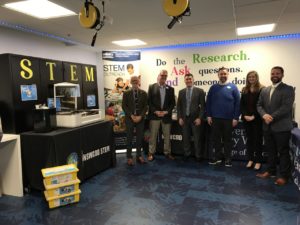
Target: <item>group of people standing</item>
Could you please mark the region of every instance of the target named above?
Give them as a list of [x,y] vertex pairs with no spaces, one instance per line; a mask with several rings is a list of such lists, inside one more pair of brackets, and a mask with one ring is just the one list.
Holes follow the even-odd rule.
[[[241,115],[247,135],[247,152],[249,160],[246,167],[257,171],[261,170],[263,136],[268,157],[268,165],[265,172],[257,174],[257,177],[264,178],[277,177],[274,184],[283,185],[287,183],[291,173],[291,164],[289,154],[289,140],[292,127],[292,111],[295,95],[293,87],[283,83],[284,71],[282,67],[276,66],[271,69],[271,77],[272,85],[266,88],[259,81],[259,74],[255,71],[250,71],[246,78],[246,85],[242,90],[241,95],[235,84],[228,82],[229,70],[222,66],[218,71],[219,82],[211,86],[205,99],[205,92],[200,88],[194,86],[194,79],[192,74],[184,74],[184,80],[186,87],[179,91],[177,104],[175,102],[174,88],[166,84],[168,74],[167,70],[161,70],[157,79],[157,83],[150,85],[147,93],[139,88],[139,77],[133,75],[130,81],[132,88],[124,93],[122,105],[124,111],[127,131],[127,164],[130,166],[134,165],[132,154],[132,142],[134,129],[136,134],[136,162],[142,164],[147,163],[141,153],[144,131],[144,119],[148,111],[149,126],[150,130],[149,149],[147,160],[150,161],[154,160],[158,133],[161,126],[164,139],[163,151],[166,158],[171,160],[175,159],[171,152],[170,136],[172,119],[172,111],[176,104],[178,122],[182,129],[184,154],[183,159],[187,160],[191,154],[191,145],[193,141],[196,161],[201,161],[201,145],[200,141],[201,133],[200,126],[206,117],[211,129],[212,150],[209,163],[213,165],[220,165],[224,159],[225,167],[232,167],[232,131],[237,124]],[[279,161],[279,172],[277,175],[277,165]]]

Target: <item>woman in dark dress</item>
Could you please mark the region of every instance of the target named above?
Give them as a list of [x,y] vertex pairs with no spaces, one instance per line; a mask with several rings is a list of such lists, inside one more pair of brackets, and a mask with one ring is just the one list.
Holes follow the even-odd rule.
[[246,86],[242,89],[241,104],[240,104],[242,116],[243,123],[246,130],[247,140],[247,148],[248,162],[246,168],[250,169],[254,167],[254,170],[260,170],[261,166],[262,158],[262,136],[263,138],[262,129],[262,121],[260,116],[257,111],[256,107],[259,95],[263,87],[259,81],[259,74],[255,71],[249,71],[246,77]]

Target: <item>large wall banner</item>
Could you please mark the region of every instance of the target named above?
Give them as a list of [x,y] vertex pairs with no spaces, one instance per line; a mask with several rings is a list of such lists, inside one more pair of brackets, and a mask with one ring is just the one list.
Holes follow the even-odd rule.
[[[218,78],[217,73],[219,68],[223,66],[229,68],[229,81],[237,85],[241,92],[246,83],[246,74],[252,70],[256,70],[259,74],[261,83],[267,86],[271,84],[270,77],[270,71],[273,66],[282,66],[285,71],[283,82],[295,87],[300,87],[300,80],[298,77],[299,72],[300,46],[299,39],[270,39],[266,38],[262,40],[246,40],[238,42],[224,42],[209,43],[201,45],[188,45],[181,48],[177,46],[172,48],[172,47],[149,49],[142,50],[141,69],[142,80],[141,83],[141,88],[147,91],[149,84],[156,82],[158,73],[162,69],[167,69],[169,73],[167,83],[175,88],[175,95],[178,95],[179,90],[185,87],[184,76],[187,73],[193,73],[195,86],[202,88],[206,93],[212,85],[218,82]],[[300,124],[300,111],[296,106],[295,113],[295,120]],[[300,98],[300,94],[296,91],[296,96],[295,103],[299,102]]]
[[102,53],[103,65],[104,85],[106,116],[114,121],[114,131],[125,131],[125,120],[124,113],[121,106],[122,102],[123,92],[130,88],[130,77],[136,75],[140,76],[140,61],[141,55],[139,51],[103,51]]

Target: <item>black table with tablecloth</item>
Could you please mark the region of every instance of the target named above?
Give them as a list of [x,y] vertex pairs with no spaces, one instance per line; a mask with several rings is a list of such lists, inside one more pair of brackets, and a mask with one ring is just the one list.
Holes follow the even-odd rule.
[[21,144],[23,171],[23,179],[24,187],[40,190],[44,190],[43,179],[40,169],[73,163],[77,164],[79,170],[78,174],[78,178],[82,181],[90,177],[107,168],[115,166],[116,162],[112,123],[109,121],[104,121],[73,128],[60,128],[51,132],[46,133],[26,132],[21,134]]
[[[246,148],[247,138],[245,129],[242,122],[241,120],[233,130],[232,141],[233,145],[232,152],[232,158],[235,160],[247,160],[247,155]],[[177,155],[183,155],[182,129],[177,121],[172,121],[171,132],[171,137],[170,135],[171,143],[171,148],[172,154]],[[208,159],[211,158],[210,155],[214,149],[212,148],[212,144],[210,132],[210,127],[205,120],[201,125],[201,135],[200,139],[201,143],[201,152],[202,158]],[[126,132],[119,132],[115,133],[115,137],[116,149],[126,149]],[[149,122],[147,119],[145,122],[145,127],[143,147],[144,152],[146,153],[148,152],[149,138],[150,134],[149,129]],[[160,131],[157,140],[157,153],[162,155],[163,151],[163,136],[161,130]],[[267,154],[263,149],[263,157],[266,161]],[[192,155],[194,155],[194,151],[192,148]]]

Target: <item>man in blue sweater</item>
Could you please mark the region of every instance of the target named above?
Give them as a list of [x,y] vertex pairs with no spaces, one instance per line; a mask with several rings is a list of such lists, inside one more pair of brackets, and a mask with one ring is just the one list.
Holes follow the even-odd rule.
[[207,119],[208,123],[211,127],[211,131],[213,146],[215,150],[212,154],[212,158],[210,164],[214,165],[221,164],[223,156],[222,153],[222,142],[224,146],[225,167],[232,167],[231,159],[232,149],[232,133],[233,129],[238,123],[240,112],[240,94],[238,88],[232,83],[228,82],[229,71],[227,68],[221,67],[218,72],[219,83],[214,85],[210,87],[207,97],[207,103],[206,107],[207,113]]

